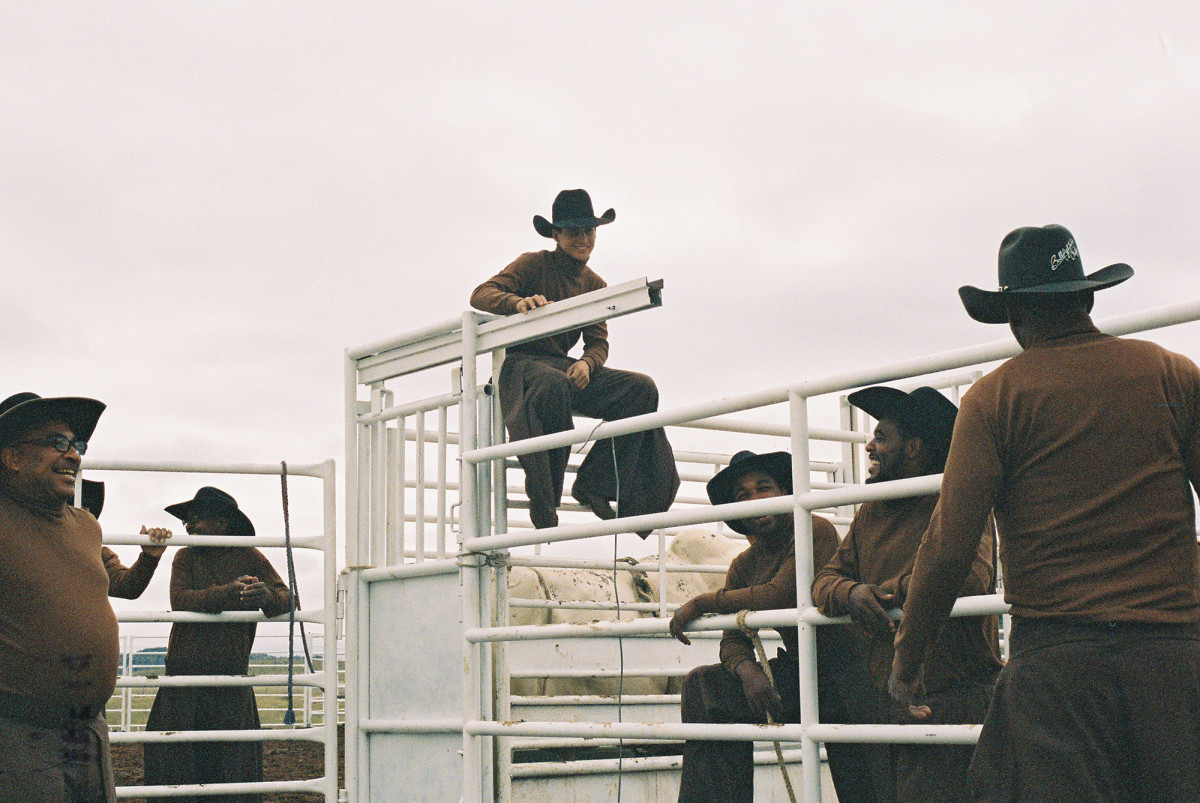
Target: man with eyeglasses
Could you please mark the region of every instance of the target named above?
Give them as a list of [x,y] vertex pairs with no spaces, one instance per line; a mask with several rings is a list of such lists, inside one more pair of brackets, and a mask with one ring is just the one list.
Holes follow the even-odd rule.
[[117,621],[108,599],[109,577],[101,557],[101,529],[92,514],[72,506],[81,457],[105,405],[93,399],[74,397],[44,398],[32,393],[18,393],[0,403],[0,551],[5,557],[0,563],[0,799],[47,803],[116,800],[103,707],[115,688],[119,651]]
[[[572,412],[607,421],[656,412],[659,392],[653,380],[646,375],[607,367],[607,323],[600,322],[509,348],[499,376],[500,404],[511,439],[518,440],[572,429]],[[529,312],[549,304],[603,288],[607,285],[587,264],[596,242],[596,228],[616,219],[613,208],[596,218],[589,194],[581,189],[561,191],[552,203],[552,222],[536,215],[533,220],[536,232],[556,242],[556,250],[524,253],[501,272],[474,289],[469,303],[478,310],[503,315]],[[673,452],[663,429],[659,428],[596,442],[579,467],[571,496],[602,519],[648,514],[668,510],[680,485]],[[531,522],[538,528],[556,526],[570,447],[517,456],[524,471]],[[582,337],[584,351],[578,359],[567,354]]]

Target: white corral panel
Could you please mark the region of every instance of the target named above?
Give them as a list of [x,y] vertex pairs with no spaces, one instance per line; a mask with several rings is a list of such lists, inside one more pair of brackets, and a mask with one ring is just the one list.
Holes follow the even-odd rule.
[[[369,720],[462,720],[462,637],[459,577],[456,573],[371,583],[370,587],[370,666],[393,670],[372,672],[369,691]],[[459,732],[445,733],[378,733],[369,735],[371,800],[406,800],[455,801],[460,799],[462,738]]]

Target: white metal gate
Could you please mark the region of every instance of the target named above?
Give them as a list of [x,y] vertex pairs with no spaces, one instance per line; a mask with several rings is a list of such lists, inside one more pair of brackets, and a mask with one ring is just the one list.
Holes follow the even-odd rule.
[[[811,604],[811,517],[813,510],[831,511],[835,523],[846,524],[855,504],[870,500],[936,492],[940,475],[866,486],[859,484],[857,451],[867,439],[840,401],[848,390],[881,383],[959,388],[979,375],[961,370],[1004,359],[1020,351],[1011,339],[871,368],[513,443],[505,443],[495,397],[476,375],[477,357],[527,340],[658,305],[658,285],[641,280],[554,304],[530,314],[500,318],[474,313],[402,337],[346,351],[346,381],[348,633],[347,774],[350,800],[509,800],[530,769],[509,764],[511,739],[678,740],[691,738],[795,742],[805,801],[821,800],[820,742],[850,741],[973,743],[979,725],[903,726],[820,723],[816,712],[815,627],[838,622],[821,616]],[[510,706],[508,651],[524,642],[637,638],[641,653],[662,660],[645,640],[666,641],[666,618],[579,624],[510,626],[506,577],[510,565],[540,561],[513,556],[510,550],[653,528],[668,528],[789,511],[795,513],[797,550],[797,609],[752,613],[746,621],[753,627],[799,626],[801,722],[783,725],[703,725],[653,721],[516,719]],[[688,427],[780,438],[793,455],[793,495],[727,505],[679,504],[665,513],[539,529],[510,529],[506,461],[513,456],[662,426]],[[448,392],[400,402],[386,382],[451,362],[460,365]],[[1125,334],[1200,319],[1200,301],[1100,322],[1106,332]],[[999,594],[959,600],[955,616],[1006,611]],[[589,762],[564,767],[569,776],[555,779],[551,799],[570,800]],[[734,413],[772,407],[786,409],[786,423],[769,425],[728,417]],[[713,633],[735,626],[733,615],[697,620],[691,631]],[[436,442],[435,479],[429,479],[425,456],[406,459],[406,449],[422,450]],[[445,474],[452,445],[460,467],[456,484]],[[448,410],[458,407],[458,435],[448,430]],[[653,799],[670,799],[671,791],[645,785]],[[427,415],[437,415],[436,434],[426,433]],[[426,509],[428,494],[437,494],[432,516]]]

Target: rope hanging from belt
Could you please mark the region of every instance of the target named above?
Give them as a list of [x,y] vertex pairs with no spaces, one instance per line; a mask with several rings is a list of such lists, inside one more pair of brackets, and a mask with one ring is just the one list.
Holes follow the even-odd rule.
[[[772,671],[766,656],[765,651],[757,629],[751,627],[746,624],[746,616],[752,611],[742,610],[737,613],[735,621],[741,631],[750,638],[755,648],[760,663],[772,688],[777,690]],[[795,803],[797,800],[784,759],[780,741],[773,741],[777,761],[790,802]],[[776,724],[770,712],[767,711],[767,724]]]

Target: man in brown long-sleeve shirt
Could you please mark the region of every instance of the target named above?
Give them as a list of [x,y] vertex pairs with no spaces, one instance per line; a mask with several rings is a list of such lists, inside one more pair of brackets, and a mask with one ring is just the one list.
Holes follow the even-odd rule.
[[[145,591],[155,571],[166,548],[165,543],[172,533],[166,528],[148,528],[143,526],[140,534],[149,535],[153,543],[143,546],[135,562],[129,567],[124,566],[116,552],[106,546],[101,549],[102,560],[109,579],[109,596],[127,599],[136,599]],[[98,519],[104,505],[105,487],[103,482],[82,479],[82,485],[80,506]]]
[[105,405],[97,400],[73,397],[43,398],[24,392],[0,402],[0,552],[4,556],[0,564],[0,800],[45,803],[116,800],[103,709],[115,686],[119,650],[117,622],[108,599],[109,582],[101,557],[101,529],[92,515],[71,505],[82,455]]
[[[498,379],[501,408],[511,439],[519,440],[571,429],[573,412],[607,421],[656,412],[659,393],[651,377],[607,367],[608,346],[605,321],[509,348]],[[560,191],[552,206],[552,222],[535,215],[533,224],[540,235],[556,240],[556,250],[526,253],[473,291],[469,302],[477,309],[501,315],[526,313],[545,305],[606,287],[605,282],[586,264],[595,245],[596,227],[615,220],[613,208],[597,219],[590,198],[583,189]],[[664,431],[660,428],[596,442],[578,469],[571,495],[602,519],[662,512],[670,507],[680,484],[673,453]],[[539,528],[555,526],[570,448],[563,447],[517,457],[524,471],[531,521]],[[583,355],[576,359],[567,354],[583,336]]]
[[[885,609],[903,604],[917,550],[939,496],[935,494],[869,502],[860,506],[834,557],[817,572],[811,595],[820,612],[830,616],[849,615],[868,635],[867,668],[879,693],[878,721],[913,722],[906,712],[889,712],[885,693],[893,656],[894,626]],[[910,394],[894,388],[872,387],[849,394],[849,401],[879,421],[866,448],[870,462],[868,484],[941,473],[958,409],[934,388],[920,387]],[[951,619],[939,636],[925,665],[926,705],[933,711],[930,720],[937,723],[982,723],[1000,664],[996,616]],[[895,785],[880,797],[903,803],[955,802],[967,799],[967,771],[973,750],[971,746],[893,745]],[[978,543],[971,570],[959,596],[994,593],[994,531],[989,518]]]
[[1009,661],[1002,673],[971,764],[971,780],[977,800],[1060,800],[1157,801],[1200,800],[1200,607],[1195,516],[1191,490],[1200,486],[1200,370],[1191,360],[1150,343],[1099,333],[1089,318],[1093,292],[1127,279],[1133,271],[1121,263],[1084,276],[1075,239],[1061,226],[1017,229],[1002,241],[999,259],[1000,291],[964,287],[959,292],[970,316],[985,323],[1007,323],[1024,351],[982,379],[964,396],[945,470],[941,495],[916,561],[898,634],[890,687],[895,698],[909,703],[919,691],[920,669],[974,557],[977,533],[993,506],[1000,536],[1000,553],[1013,620]]
[[[776,688],[772,687],[748,637],[738,629],[724,632],[720,647],[721,664],[697,667],[688,674],[682,690],[681,721],[701,723],[765,722],[768,711],[779,723],[799,720],[797,628],[778,629],[784,645],[776,658],[769,660]],[[796,582],[794,521],[791,512],[725,522],[734,530],[747,536],[751,545],[732,561],[723,590],[699,595],[676,609],[669,631],[684,644],[690,643],[683,629],[700,615],[756,610],[788,609],[796,606]],[[685,741],[679,800],[688,803],[753,801],[753,751],[751,742]],[[844,722],[856,719],[850,710],[869,683],[862,671],[861,647],[842,626],[822,628],[818,635],[819,704],[822,721]],[[710,480],[707,487],[710,502],[717,505],[791,494],[791,455],[785,451],[758,455],[745,450],[734,455],[729,465]],[[877,800],[870,775],[878,765],[876,745],[828,744],[827,749],[833,781],[840,803],[870,803]],[[837,550],[838,536],[829,520],[813,515],[813,565],[822,566]]]

